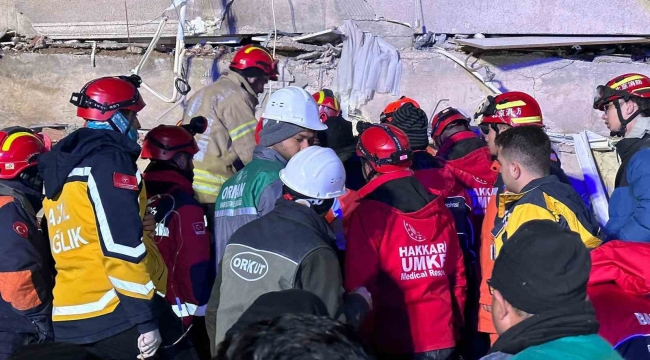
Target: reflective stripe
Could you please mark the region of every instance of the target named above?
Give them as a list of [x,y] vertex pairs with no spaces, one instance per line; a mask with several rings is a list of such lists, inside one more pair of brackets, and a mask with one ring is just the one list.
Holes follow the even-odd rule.
[[517,101],[508,102],[504,104],[498,104],[496,105],[496,109],[499,110],[511,108],[518,106],[525,106],[526,104],[525,102],[521,100],[517,100]]
[[69,306],[65,306],[53,307],[52,315],[55,316],[78,315],[92,313],[104,309],[111,301],[117,297],[116,291],[112,289],[102,296],[98,301],[86,304]]
[[37,139],[42,142],[41,139],[34,135],[30,133],[23,131],[15,133],[14,133],[9,136],[4,142],[2,147],[2,151],[9,151],[13,141],[20,137],[26,136],[31,137]]
[[257,120],[252,120],[237,127],[231,131],[229,133],[232,140],[234,141],[255,130],[255,128],[257,124]]
[[610,88],[614,89],[630,81],[642,79],[643,77],[639,75],[635,75],[633,76],[624,78],[624,79],[616,83],[611,85]]
[[142,180],[142,176],[140,171],[139,168],[136,172],[135,177],[136,175],[137,182],[139,186]]
[[324,91],[319,91],[319,98],[317,103],[321,106],[325,98],[325,94]]
[[89,176],[90,174],[91,168],[89,167],[86,167],[82,168],[76,168],[71,171],[68,176],[68,177],[79,176]]
[[205,310],[208,305],[199,306],[189,303],[180,304],[181,309],[180,310],[177,304],[172,305],[172,308],[175,314],[180,318],[190,316],[205,316]]
[[140,257],[145,254],[146,250],[144,243],[141,241],[139,245],[135,248],[115,243],[112,235],[98,190],[97,185],[90,171],[88,167],[88,178],[87,182],[90,195],[95,207],[95,213],[98,222],[102,240],[107,250],[111,252],[135,258]]
[[215,212],[215,216],[218,217],[234,216],[243,215],[257,215],[258,213],[256,208],[254,207],[243,207],[245,208],[219,210]]
[[164,298],[165,298],[165,294],[164,294],[161,292],[157,290],[156,292],[157,294],[158,295]]
[[517,124],[524,123],[528,123],[541,122],[541,117],[537,116],[533,116],[533,117],[511,118],[512,122]]
[[122,280],[111,276],[107,276],[115,288],[135,293],[145,296],[149,294],[154,288],[154,284],[151,280],[146,284],[144,285],[128,281]]
[[194,169],[195,180],[197,178],[203,179],[205,182],[212,183],[216,183],[223,184],[228,178],[223,176],[212,174],[204,170],[196,169]]
[[204,185],[199,184],[195,181],[192,186],[195,192],[199,193],[212,195],[217,196],[218,196],[221,187],[215,187]]

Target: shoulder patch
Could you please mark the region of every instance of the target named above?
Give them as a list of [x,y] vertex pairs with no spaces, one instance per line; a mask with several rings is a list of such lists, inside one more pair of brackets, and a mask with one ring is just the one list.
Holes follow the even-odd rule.
[[117,188],[129,190],[135,190],[135,191],[139,190],[137,178],[134,176],[115,172],[113,175],[113,182],[115,187]]
[[19,222],[14,222],[13,227],[14,231],[20,236],[26,239],[28,238],[29,233],[27,225],[25,223],[18,221]]
[[196,222],[192,224],[193,229],[195,233],[195,234],[200,235],[206,234],[205,225],[203,222]]

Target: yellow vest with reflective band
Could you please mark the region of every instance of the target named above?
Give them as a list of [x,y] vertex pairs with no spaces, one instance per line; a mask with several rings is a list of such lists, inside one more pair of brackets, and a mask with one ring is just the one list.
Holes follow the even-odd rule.
[[[102,223],[102,218],[111,214],[96,213],[89,197],[93,194],[87,181],[72,181],[66,183],[57,198],[43,200],[44,217],[47,221],[50,245],[57,273],[55,286],[53,292],[54,298],[52,315],[53,321],[79,320],[97,317],[113,312],[119,303],[117,292],[133,298],[150,299],[157,293],[166,293],[167,271],[164,262],[152,239],[146,231],[143,235],[143,244],[147,254],[139,264],[104,256],[100,242],[98,224]],[[143,182],[139,193],[140,217],[144,217],[147,201]],[[90,168],[76,168],[80,176],[85,171],[89,172]],[[121,246],[118,244],[111,244],[105,239],[106,246]],[[138,171],[137,177],[140,184],[141,177]]]

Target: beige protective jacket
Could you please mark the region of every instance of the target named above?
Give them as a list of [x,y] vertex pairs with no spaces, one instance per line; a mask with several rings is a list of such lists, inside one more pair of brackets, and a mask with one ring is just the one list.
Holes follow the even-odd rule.
[[254,132],[257,122],[255,115],[255,110],[258,100],[255,93],[249,84],[241,75],[231,71],[222,73],[220,78],[215,82],[197,91],[188,101],[183,118],[183,123],[187,124],[195,116],[204,116],[208,121],[208,127],[204,134],[196,134],[196,140],[200,151],[194,156],[194,178],[193,187],[199,202],[206,204],[214,204],[223,183],[236,172],[233,163],[240,159],[244,165],[251,161],[253,150],[255,146]]

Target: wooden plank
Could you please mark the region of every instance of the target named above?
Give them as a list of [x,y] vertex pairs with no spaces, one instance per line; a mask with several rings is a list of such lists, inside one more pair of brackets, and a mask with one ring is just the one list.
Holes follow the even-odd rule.
[[592,45],[617,44],[650,43],[650,39],[642,37],[563,37],[541,36],[533,37],[508,37],[486,38],[460,39],[453,40],[457,43],[464,46],[469,46],[481,49],[488,50],[516,49],[555,47],[561,47],[577,45]]

